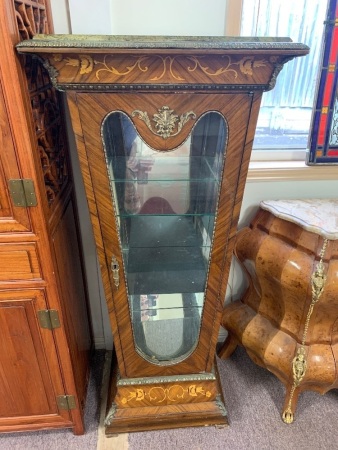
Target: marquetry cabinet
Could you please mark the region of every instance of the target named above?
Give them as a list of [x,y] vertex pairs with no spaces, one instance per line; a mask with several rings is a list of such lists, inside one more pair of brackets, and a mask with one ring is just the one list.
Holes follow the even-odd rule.
[[276,39],[199,38],[102,36],[41,36],[18,45],[18,51],[25,54],[34,53],[44,60],[56,88],[66,91],[93,226],[115,346],[116,361],[112,369],[106,422],[106,433],[189,426],[225,425],[229,422],[215,363],[215,352],[235,234],[262,92],[273,87],[278,73],[285,61],[309,52],[304,45]]
[[294,419],[299,395],[308,389],[323,394],[338,387],[338,212],[338,199],[296,199],[292,200],[266,200],[261,202],[260,207],[249,227],[243,228],[237,235],[234,252],[247,276],[248,286],[242,298],[226,306],[223,313],[222,323],[228,332],[228,337],[219,353],[220,358],[228,358],[238,345],[242,345],[252,360],[273,373],[285,386],[286,393],[283,407],[282,418],[285,423],[292,423]]
[[71,428],[77,434],[83,433],[83,410],[88,377],[88,360],[91,340],[87,309],[86,290],[83,272],[72,177],[58,93],[51,84],[47,72],[38,61],[28,57],[18,57],[15,46],[21,39],[31,38],[37,32],[52,32],[52,26],[48,0],[3,0],[0,9],[0,277],[0,432],[26,431],[50,428]]

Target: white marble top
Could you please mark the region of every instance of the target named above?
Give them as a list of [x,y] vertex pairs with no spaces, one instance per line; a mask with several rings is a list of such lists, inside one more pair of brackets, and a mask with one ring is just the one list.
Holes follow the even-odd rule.
[[332,240],[338,240],[338,199],[303,199],[301,200],[265,200],[260,203],[261,208],[270,212],[277,217],[294,223],[311,232],[318,234],[323,237]]

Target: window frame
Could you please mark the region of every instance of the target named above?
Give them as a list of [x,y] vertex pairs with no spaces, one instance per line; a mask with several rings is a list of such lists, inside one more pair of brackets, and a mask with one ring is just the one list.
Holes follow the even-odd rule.
[[[288,162],[292,162],[291,166],[294,168],[295,166],[294,162],[298,162],[300,167],[306,164],[308,158],[309,148],[307,146],[303,148],[291,148],[293,147],[281,148],[253,149],[251,157],[252,162],[262,163],[274,161],[279,166],[285,166],[286,168]],[[226,0],[225,34],[226,35],[233,35],[240,36],[243,6],[244,0]],[[310,136],[312,123],[310,123],[309,137]],[[314,103],[315,105],[315,98]]]

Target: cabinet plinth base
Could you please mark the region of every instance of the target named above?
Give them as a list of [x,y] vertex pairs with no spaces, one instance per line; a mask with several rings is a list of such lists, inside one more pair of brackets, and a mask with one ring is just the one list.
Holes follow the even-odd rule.
[[222,415],[221,410],[216,402],[209,402],[207,403],[199,403],[174,406],[149,407],[129,408],[117,408],[110,425],[106,425],[106,435],[119,433],[143,431],[166,429],[204,426],[219,425],[228,426],[228,421],[226,416]]
[[106,435],[120,433],[185,427],[218,425],[227,426],[228,420],[221,389],[217,378],[214,373],[204,374],[182,375],[157,378],[122,379],[116,382],[116,376],[112,376],[110,390],[110,400],[107,406],[107,411],[105,423]]

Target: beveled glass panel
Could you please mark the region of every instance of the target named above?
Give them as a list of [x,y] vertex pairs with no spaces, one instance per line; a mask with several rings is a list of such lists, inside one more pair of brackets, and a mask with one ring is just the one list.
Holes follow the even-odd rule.
[[197,121],[188,139],[179,147],[171,151],[152,150],[138,135],[132,121],[122,112],[113,112],[107,116],[103,124],[102,131],[113,200],[120,237],[135,346],[138,352],[146,359],[157,364],[168,364],[186,358],[197,345],[203,309],[212,245],[213,233],[227,138],[227,129],[224,117],[216,112],[208,112]]

